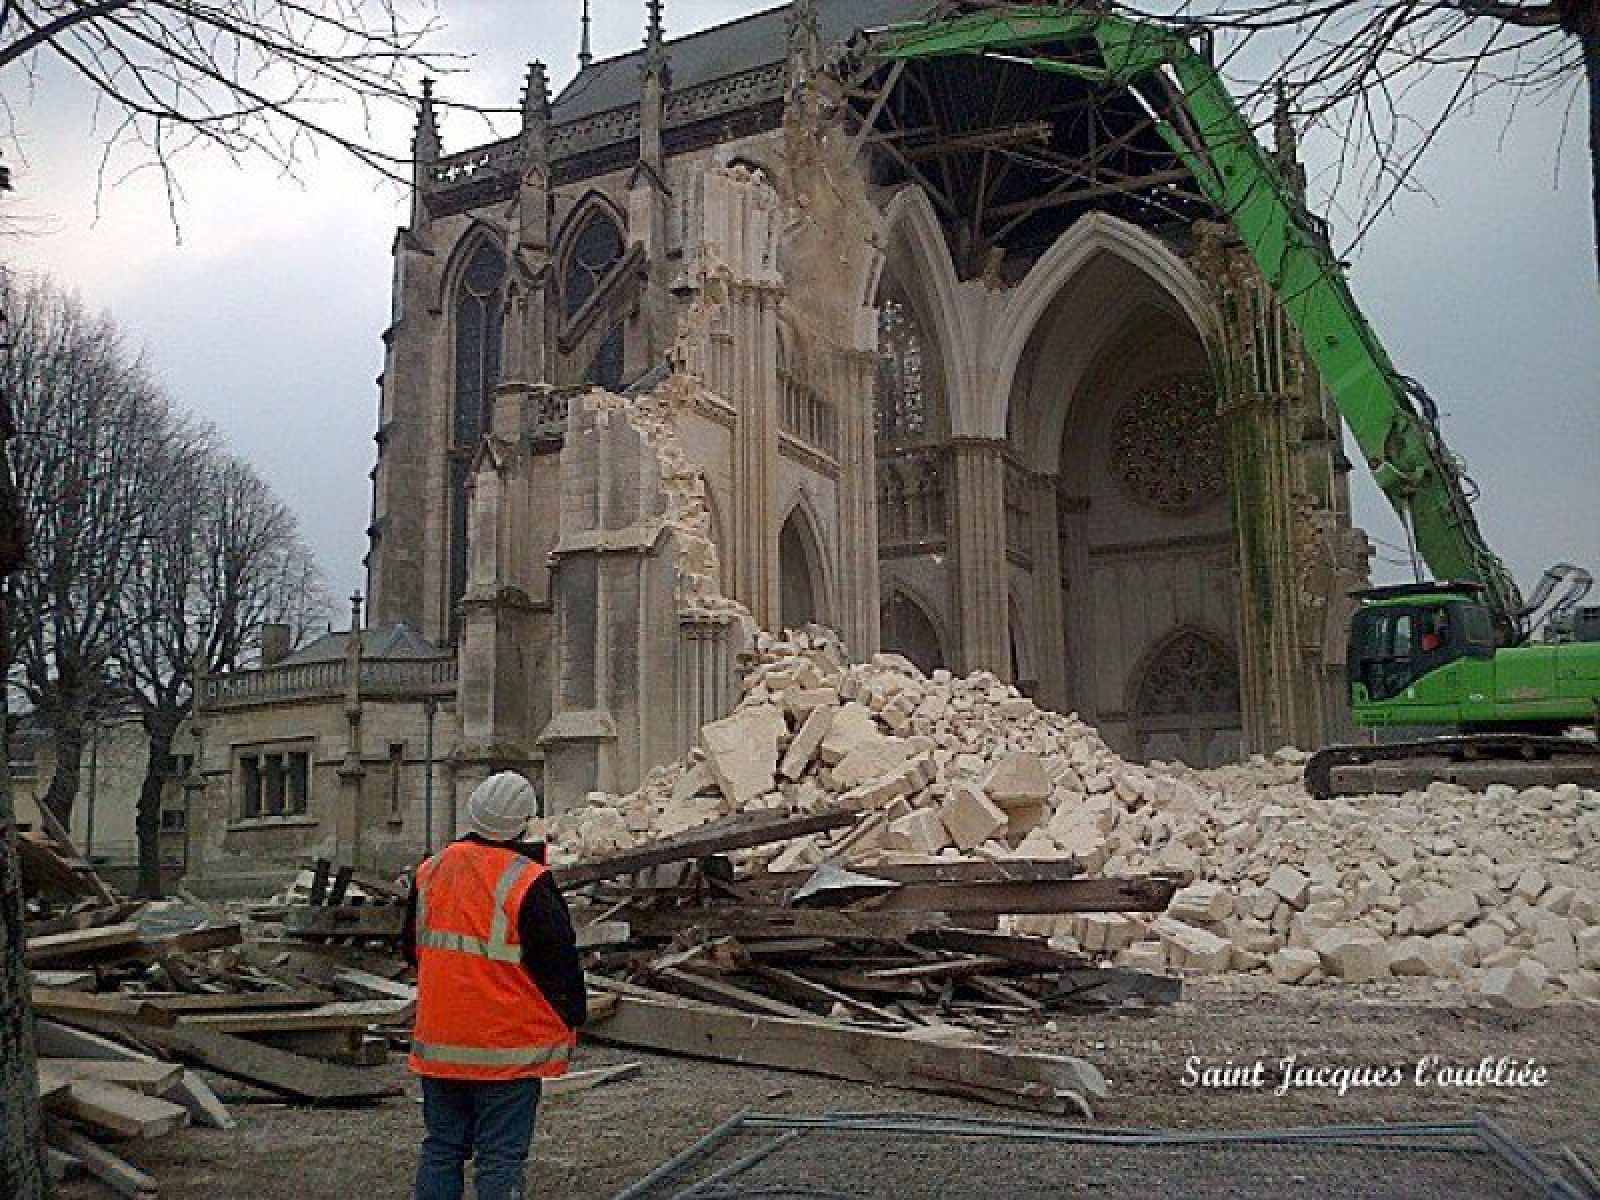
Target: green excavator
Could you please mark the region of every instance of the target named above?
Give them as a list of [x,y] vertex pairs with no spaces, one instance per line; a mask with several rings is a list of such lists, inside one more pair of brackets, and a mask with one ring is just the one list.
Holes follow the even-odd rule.
[[1214,208],[1228,219],[1290,318],[1375,478],[1436,581],[1364,590],[1351,624],[1347,665],[1350,700],[1356,723],[1381,733],[1369,743],[1324,747],[1306,765],[1307,786],[1317,795],[1405,791],[1440,779],[1473,786],[1573,782],[1600,788],[1600,609],[1577,607],[1591,581],[1587,572],[1564,563],[1549,570],[1528,599],[1478,530],[1465,473],[1438,433],[1437,409],[1420,386],[1397,371],[1354,299],[1322,227],[1252,131],[1208,57],[1180,29],[1090,9],[1031,5],[994,7],[871,31],[864,38],[864,53],[884,63],[977,55],[1130,92]]

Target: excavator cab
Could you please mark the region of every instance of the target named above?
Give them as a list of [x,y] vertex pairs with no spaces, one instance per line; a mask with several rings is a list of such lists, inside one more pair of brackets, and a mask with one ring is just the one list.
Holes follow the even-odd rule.
[[1346,671],[1354,704],[1384,702],[1402,694],[1418,680],[1455,660],[1468,657],[1492,659],[1496,650],[1493,621],[1477,584],[1409,584],[1356,592],[1363,605],[1352,620]]

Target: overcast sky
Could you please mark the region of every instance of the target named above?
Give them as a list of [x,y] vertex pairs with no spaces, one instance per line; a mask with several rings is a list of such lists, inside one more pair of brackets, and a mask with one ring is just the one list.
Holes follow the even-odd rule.
[[[391,238],[407,207],[404,195],[329,151],[303,168],[303,187],[260,164],[244,167],[198,154],[182,164],[181,242],[153,179],[139,175],[94,197],[100,150],[90,101],[70,79],[48,72],[27,92],[12,78],[1,89],[19,128],[22,144],[5,148],[17,188],[5,204],[27,233],[11,237],[2,257],[11,265],[44,270],[116,316],[181,403],[212,421],[295,508],[339,595],[361,586],[382,332],[388,318]],[[1600,291],[1596,282],[1580,109],[1558,160],[1563,111],[1528,107],[1507,130],[1498,111],[1467,115],[1451,125],[1422,168],[1423,192],[1406,195],[1363,245],[1351,271],[1354,290],[1401,370],[1424,381],[1444,412],[1446,436],[1483,490],[1478,512],[1488,535],[1526,588],[1555,559],[1600,568]],[[559,88],[575,70],[578,0],[513,4],[488,0],[441,0],[448,47],[474,55],[469,71],[447,86],[478,103],[514,107],[526,61],[543,58]],[[641,40],[644,0],[596,0],[594,36],[598,56],[630,50]],[[734,0],[668,0],[669,34],[682,34],[758,8]],[[1403,536],[1375,488],[1358,469],[1358,516],[1391,560]],[[443,127],[447,153],[487,138],[481,119],[453,113]],[[386,134],[402,150],[411,130],[402,121]],[[1306,150],[1314,175],[1322,147],[1312,140]]]

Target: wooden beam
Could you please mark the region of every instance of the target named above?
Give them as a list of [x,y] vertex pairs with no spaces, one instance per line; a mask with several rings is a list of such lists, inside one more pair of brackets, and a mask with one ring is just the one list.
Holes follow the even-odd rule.
[[118,1195],[139,1200],[157,1197],[158,1185],[155,1179],[84,1135],[62,1125],[51,1123],[47,1139],[59,1149],[81,1162],[86,1170]]
[[558,885],[565,890],[675,862],[690,861],[725,852],[783,841],[854,824],[861,815],[854,811],[835,810],[793,816],[747,813],[724,818],[684,834],[655,841],[646,848],[605,859],[586,861],[554,869]]
[[185,1024],[172,1028],[141,1031],[141,1039],[182,1060],[202,1066],[214,1072],[290,1098],[315,1104],[347,1104],[374,1100],[400,1093],[397,1085],[376,1080],[370,1072],[316,1061],[224,1033]]
[[124,1061],[87,1058],[46,1058],[38,1061],[42,1081],[47,1074],[60,1080],[63,1084],[80,1081],[91,1081],[114,1084],[152,1095],[163,1095],[178,1082],[185,1070],[181,1065],[153,1059]]
[[1175,878],[1161,876],[1082,878],[1050,882],[958,884],[906,884],[893,891],[863,902],[863,912],[940,912],[948,914],[1010,915],[1092,912],[1164,912],[1181,881]]
[[205,1012],[184,1016],[181,1022],[184,1027],[201,1027],[223,1033],[283,1033],[352,1028],[363,1029],[369,1025],[395,1022],[407,1018],[413,1007],[413,1001],[404,999],[384,999],[335,1002],[308,1009],[276,1011]]
[[613,1065],[569,1072],[563,1075],[543,1080],[541,1084],[541,1099],[553,1096],[572,1094],[610,1083],[633,1077],[643,1070],[643,1062],[633,1061]]
[[910,942],[924,948],[997,956],[1018,965],[1046,971],[1058,971],[1094,965],[1088,956],[1057,950],[1042,938],[956,928],[946,928],[921,932],[911,935]]
[[896,942],[916,933],[949,925],[949,918],[941,913],[890,913],[795,909],[746,905],[738,906],[709,906],[657,912],[641,910],[630,914],[630,923],[636,932],[649,936],[672,936],[690,929],[701,929],[747,942],[762,939],[822,938],[831,941]]
[[794,1020],[741,1013],[721,1007],[620,994],[613,1012],[589,1031],[595,1040],[644,1049],[916,1090],[981,1096],[994,1102],[1033,1111],[1061,1114],[1086,1112],[1089,1099],[1106,1094],[1105,1077],[1087,1061],[1071,1057],[1013,1052],[972,1044],[952,1044],[818,1020]]
[[[1072,859],[1057,860],[1014,860],[905,864],[884,864],[850,869],[862,875],[905,883],[1060,882],[1082,875],[1082,867]],[[754,875],[738,882],[753,887],[798,887],[811,877],[813,869]]]
[[138,927],[128,922],[113,925],[28,937],[25,944],[25,962],[31,966],[73,961],[88,956],[105,955],[113,960],[120,953],[140,945],[142,938]]
[[54,1094],[47,1102],[50,1110],[78,1121],[94,1125],[124,1137],[146,1139],[164,1136],[188,1123],[188,1112],[179,1105],[114,1084],[91,1080],[72,1081],[65,1090]]
[[399,939],[406,910],[400,905],[365,905],[319,906],[294,906],[285,911],[283,925],[285,934],[301,938],[338,937],[364,939]]
[[206,994],[172,994],[141,997],[147,1007],[176,1015],[228,1012],[276,1011],[315,1008],[335,1000],[334,994],[318,989],[297,989],[291,991]]
[[114,993],[87,993],[34,986],[31,990],[32,1003],[36,1012],[70,1022],[86,1018],[98,1021],[109,1020],[135,1024],[172,1025],[176,1019],[174,1015],[137,998],[132,998]]

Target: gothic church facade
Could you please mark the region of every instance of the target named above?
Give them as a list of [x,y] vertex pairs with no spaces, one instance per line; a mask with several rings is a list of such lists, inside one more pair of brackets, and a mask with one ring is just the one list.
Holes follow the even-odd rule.
[[[673,40],[652,0],[642,51],[584,65],[554,99],[538,64],[529,72],[517,134],[447,154],[428,97],[415,132],[412,213],[394,242],[393,323],[387,332],[368,565],[370,623],[408,626],[453,652],[459,669],[450,758],[463,780],[506,766],[543,779],[555,805],[578,803],[587,789],[628,790],[731,702],[737,653],[752,626],[830,625],[857,656],[892,650],[928,669],[989,670],[1051,706],[1082,712],[1126,756],[1212,763],[1287,743],[1316,744],[1340,730],[1345,597],[1365,574],[1365,540],[1351,523],[1339,421],[1281,313],[1222,223],[1125,96],[1001,62],[955,60],[885,69],[859,54],[861,30],[927,15],[929,0],[806,0]],[[1279,129],[1279,161],[1294,171],[1292,133]]]

